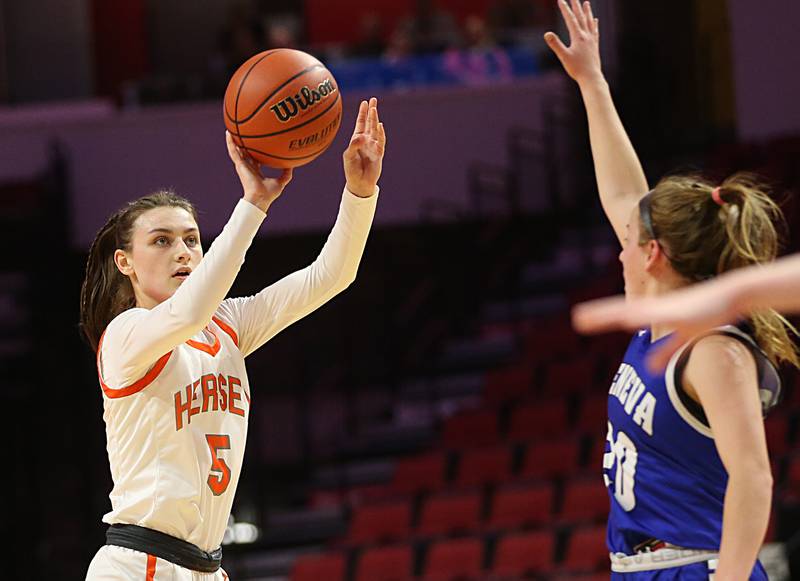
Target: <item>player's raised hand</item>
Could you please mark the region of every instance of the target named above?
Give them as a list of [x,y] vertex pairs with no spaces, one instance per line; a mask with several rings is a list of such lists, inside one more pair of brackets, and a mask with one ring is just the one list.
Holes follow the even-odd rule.
[[241,148],[236,146],[230,133],[226,130],[226,142],[229,156],[234,166],[243,188],[244,198],[266,212],[269,207],[281,194],[286,186],[292,179],[292,169],[284,169],[279,176],[275,178],[264,176],[261,171],[260,165]]
[[599,20],[594,17],[590,2],[586,1],[582,3],[578,0],[570,0],[571,6],[564,0],[557,0],[568,30],[570,38],[570,47],[565,46],[561,40],[555,33],[548,31],[544,36],[545,41],[561,62],[565,70],[579,85],[602,77],[601,61],[599,51]]
[[735,321],[739,315],[734,292],[728,292],[726,287],[712,287],[707,284],[699,284],[658,297],[628,301],[622,296],[595,300],[575,305],[572,315],[573,325],[578,332],[592,334],[621,329],[631,331],[656,324],[674,329],[672,336],[650,356],[648,364],[653,370],[660,370],[664,368],[675,351],[693,338],[715,327]]
[[386,138],[384,127],[379,118],[377,106],[377,99],[373,97],[368,101],[361,101],[354,131],[348,147],[343,154],[343,163],[347,186],[347,190],[360,197],[369,197],[374,194],[376,186],[382,170],[382,162],[385,150]]

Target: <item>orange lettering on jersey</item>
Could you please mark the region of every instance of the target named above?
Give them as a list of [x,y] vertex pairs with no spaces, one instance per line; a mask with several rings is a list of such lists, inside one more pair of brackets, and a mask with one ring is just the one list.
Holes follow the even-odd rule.
[[202,376],[201,380],[202,386],[203,400],[202,411],[205,412],[209,411],[209,400],[211,400],[213,407],[213,411],[217,411],[218,407],[218,398],[217,379],[215,375],[211,374],[207,374]]
[[234,414],[244,417],[244,409],[236,407],[236,401],[241,399],[241,394],[235,390],[235,386],[241,386],[241,381],[237,378],[229,375],[228,382],[230,403],[229,407],[229,411]]
[[185,388],[187,398],[186,403],[182,403],[181,392],[180,390],[176,392],[174,397],[175,405],[176,427],[176,431],[180,430],[183,426],[183,413],[189,410],[191,399],[191,384]]
[[[197,398],[197,388],[200,384],[201,380],[199,379],[192,384],[192,394],[191,401],[194,402]],[[191,423],[191,419],[193,415],[200,413],[200,406],[196,407],[190,407],[188,411],[188,423]]]
[[218,380],[218,384],[219,406],[222,411],[227,411],[227,404],[228,400],[226,391],[227,381],[223,375],[219,373]]
[[250,397],[239,378],[232,376],[206,374],[174,393],[175,420],[176,431],[191,423],[192,417],[200,413],[205,413],[213,411],[224,411],[243,417],[245,416],[245,408],[237,406],[237,401],[241,401],[244,394],[249,409]]

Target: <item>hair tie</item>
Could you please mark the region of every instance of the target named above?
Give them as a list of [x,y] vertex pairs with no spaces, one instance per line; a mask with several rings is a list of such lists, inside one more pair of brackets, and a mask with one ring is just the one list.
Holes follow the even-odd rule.
[[712,190],[711,195],[712,199],[720,206],[724,206],[725,202],[722,200],[721,195],[721,187],[717,187]]

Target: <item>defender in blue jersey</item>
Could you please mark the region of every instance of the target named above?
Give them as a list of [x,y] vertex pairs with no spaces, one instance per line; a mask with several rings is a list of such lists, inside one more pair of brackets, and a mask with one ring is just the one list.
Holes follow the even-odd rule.
[[[725,327],[692,339],[674,355],[665,372],[651,373],[646,364],[647,355],[670,337],[673,329],[661,323],[639,331],[633,338],[609,391],[607,443],[603,463],[611,504],[607,538],[613,579],[715,579],[767,579],[757,558],[767,527],[771,505],[772,481],[762,416],[777,401],[780,385],[776,368],[780,362],[800,363],[783,318],[772,310],[754,314],[743,328]],[[716,185],[698,176],[668,176],[650,190],[638,159],[619,118],[601,69],[599,50],[599,25],[588,2],[558,1],[572,41],[568,48],[551,32],[544,36],[568,73],[579,85],[587,112],[594,163],[602,207],[620,241],[626,296],[633,298],[657,296],[740,267],[774,261],[779,246],[776,224],[782,221],[781,211],[752,176],[737,174]]]

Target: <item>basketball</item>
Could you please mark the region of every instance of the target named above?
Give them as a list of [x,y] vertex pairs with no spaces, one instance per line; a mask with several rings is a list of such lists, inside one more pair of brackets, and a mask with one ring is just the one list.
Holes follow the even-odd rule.
[[308,53],[291,49],[282,48],[265,51],[255,55],[242,64],[230,79],[224,98],[224,118],[226,127],[233,137],[234,142],[261,164],[277,168],[291,168],[307,164],[324,152],[332,143],[340,127],[342,110],[341,95],[334,77],[320,61]]

